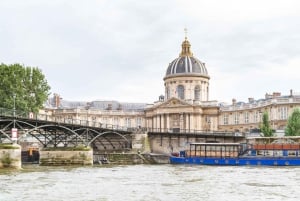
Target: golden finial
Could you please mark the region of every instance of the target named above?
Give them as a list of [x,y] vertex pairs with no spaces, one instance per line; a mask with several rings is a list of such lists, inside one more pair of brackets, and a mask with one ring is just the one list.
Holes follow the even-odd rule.
[[187,39],[187,28],[184,28],[185,35],[185,39]]
[[188,40],[187,39],[187,28],[184,28],[185,35],[185,39],[182,44],[182,50],[180,54],[180,56],[193,56],[192,51],[191,53],[190,46],[191,46]]

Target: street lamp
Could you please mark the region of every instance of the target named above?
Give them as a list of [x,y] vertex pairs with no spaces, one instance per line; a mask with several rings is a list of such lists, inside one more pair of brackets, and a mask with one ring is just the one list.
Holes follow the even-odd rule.
[[15,119],[15,108],[16,110],[15,105],[16,94],[13,94],[13,116]]
[[13,125],[15,129],[15,114],[16,110],[15,105],[16,94],[13,94],[13,119],[14,117]]
[[13,94],[13,127],[11,131],[12,136],[11,138],[14,143],[17,141],[18,132],[16,127],[15,129],[15,120],[16,122],[15,115],[15,110],[16,112],[15,104],[16,94]]

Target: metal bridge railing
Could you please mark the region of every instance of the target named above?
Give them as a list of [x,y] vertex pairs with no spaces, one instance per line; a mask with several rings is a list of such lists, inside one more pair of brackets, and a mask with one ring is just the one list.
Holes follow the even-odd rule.
[[61,123],[73,125],[79,125],[83,127],[91,127],[107,129],[114,130],[132,132],[139,130],[141,128],[135,128],[116,125],[108,124],[104,124],[100,122],[96,121],[90,121],[86,120],[69,118],[55,117],[50,115],[44,114],[29,114],[25,112],[19,111],[15,111],[12,109],[0,108],[0,116],[4,117],[15,118],[23,118],[33,120],[45,121],[55,123]]
[[207,134],[211,135],[224,136],[229,137],[240,136],[244,136],[244,134],[243,133],[235,132],[218,131],[208,130],[203,130],[185,129],[175,128],[171,129],[163,128],[147,128],[148,133],[149,132],[158,133],[171,133],[188,134],[192,134],[207,135]]

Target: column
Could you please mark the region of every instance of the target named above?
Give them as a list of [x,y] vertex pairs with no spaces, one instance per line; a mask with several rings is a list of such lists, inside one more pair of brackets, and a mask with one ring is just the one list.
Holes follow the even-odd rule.
[[189,121],[190,125],[189,123],[190,129],[190,130],[192,133],[195,129],[196,130],[194,126],[194,114],[190,114]]
[[166,114],[166,130],[168,130],[169,132],[170,128],[170,114]]
[[185,116],[185,126],[184,130],[185,128],[185,132],[189,132],[190,121],[189,120],[189,113],[186,113]]
[[155,114],[152,118],[152,121],[153,127],[152,128],[154,132],[157,127],[156,121],[156,117]]
[[157,115],[156,118],[156,123],[157,127],[156,128],[159,133],[160,131],[160,115]]
[[165,127],[165,123],[164,118],[165,120],[165,115],[163,114],[161,114],[161,128],[162,132],[166,132]]
[[180,114],[179,119],[179,123],[180,131],[181,133],[183,128],[184,129],[183,125],[184,126],[183,124],[185,123],[182,121],[184,121],[183,114]]

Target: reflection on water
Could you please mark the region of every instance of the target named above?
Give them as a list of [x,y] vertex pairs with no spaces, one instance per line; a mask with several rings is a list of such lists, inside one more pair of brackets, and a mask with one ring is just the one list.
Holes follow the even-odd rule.
[[42,167],[33,165],[31,166],[24,166],[22,171],[14,171],[0,170],[0,200],[7,201],[68,201],[83,201],[137,200],[147,201],[170,200],[174,201],[181,200],[187,200],[191,201],[196,200],[214,201],[251,200],[297,200],[300,196],[299,186],[300,182],[300,167],[228,167],[206,166],[162,165],[107,166],[81,167]]

